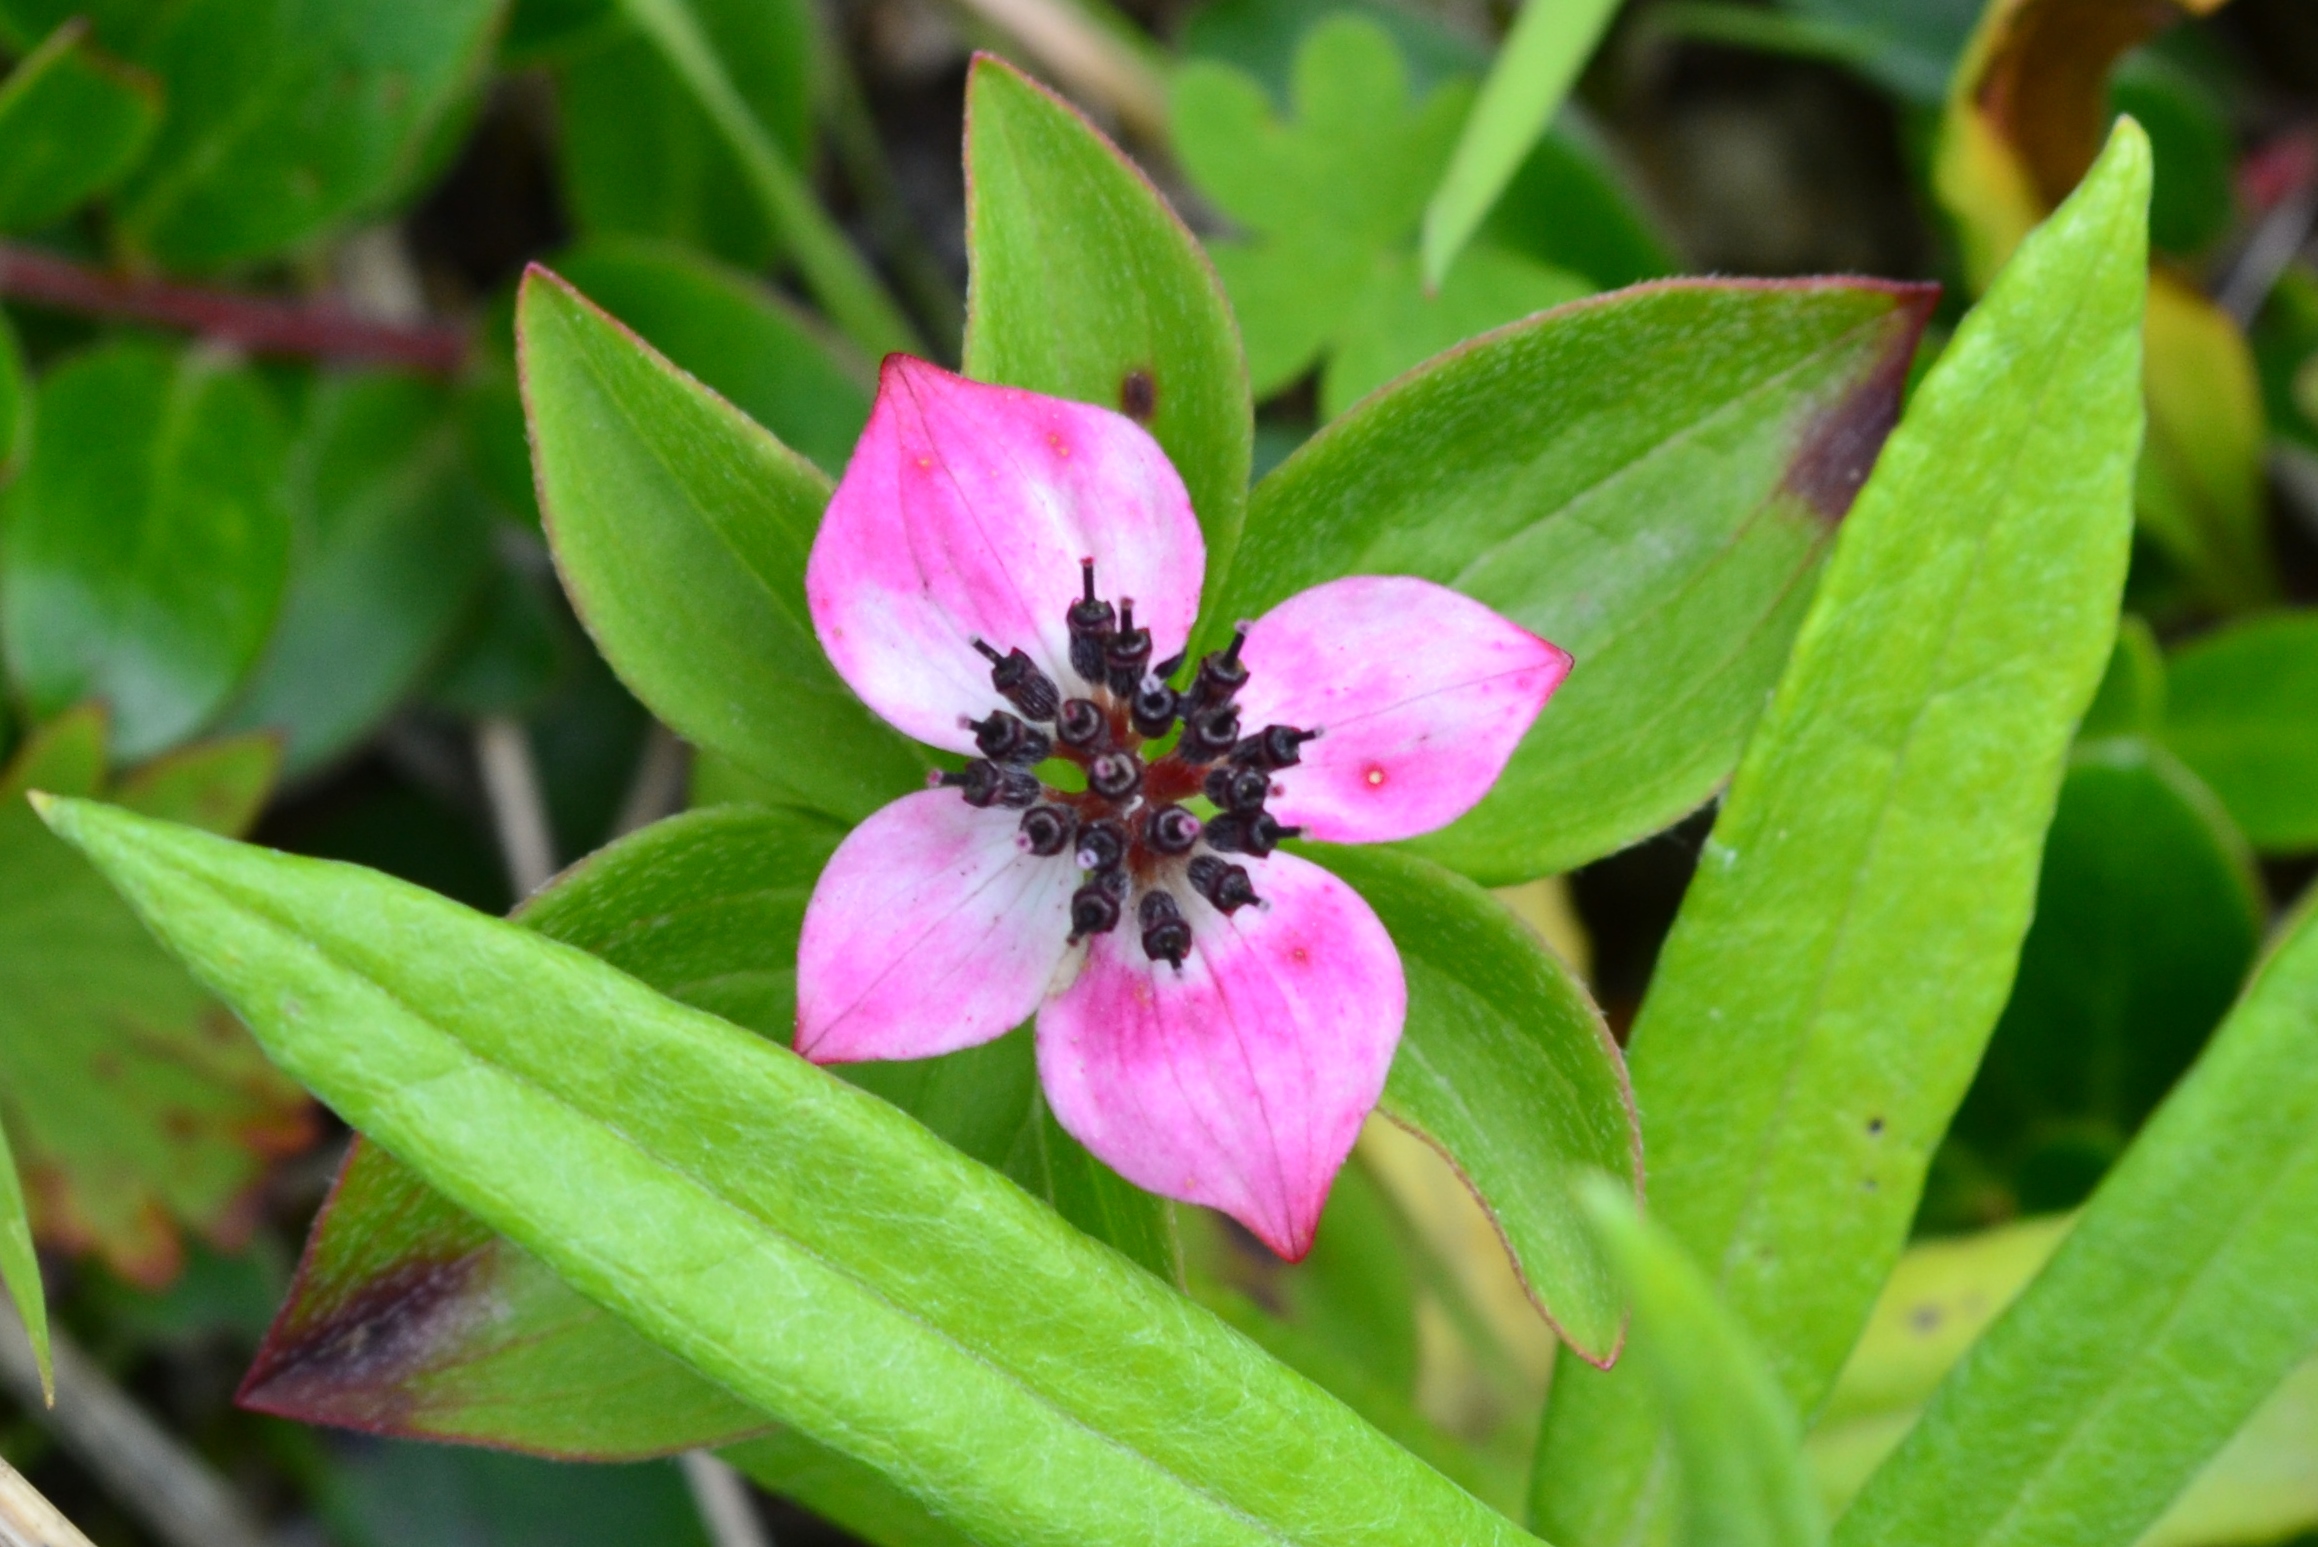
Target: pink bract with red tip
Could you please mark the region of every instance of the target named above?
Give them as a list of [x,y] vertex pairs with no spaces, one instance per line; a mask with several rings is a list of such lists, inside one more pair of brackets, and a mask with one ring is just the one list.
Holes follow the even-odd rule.
[[[1205,545],[1181,480],[1155,441],[1126,417],[1092,406],[972,382],[906,356],[886,360],[873,414],[819,529],[806,576],[813,624],[837,671],[875,712],[922,743],[981,756],[937,787],[894,801],[847,837],[818,881],[802,928],[796,1049],[818,1062],[927,1057],[993,1039],[1035,1013],[1040,1077],[1057,1120],[1108,1165],[1144,1189],[1224,1210],[1290,1260],[1306,1253],[1331,1183],[1381,1092],[1406,1014],[1406,984],[1392,940],[1360,895],[1323,868],[1276,847],[1297,833],[1339,844],[1398,840],[1445,826],[1484,796],[1571,665],[1566,653],[1459,593],[1414,577],[1347,577],[1289,597],[1174,687],[1200,601]],[[1053,756],[1079,764],[1085,789],[1050,788],[1035,770]]]

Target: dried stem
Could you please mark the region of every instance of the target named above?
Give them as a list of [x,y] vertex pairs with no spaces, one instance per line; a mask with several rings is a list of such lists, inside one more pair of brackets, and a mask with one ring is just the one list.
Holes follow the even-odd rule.
[[445,373],[455,370],[465,357],[468,340],[462,330],[442,324],[395,325],[368,319],[343,306],[327,302],[303,303],[109,272],[27,246],[0,242],[0,296],[94,316],[145,322],[185,330],[257,353],[394,364]]
[[772,1539],[751,1502],[748,1483],[727,1463],[705,1451],[684,1452],[680,1461],[713,1547],[773,1547]]
[[509,716],[487,716],[475,724],[475,748],[494,826],[516,896],[527,897],[551,880],[556,869],[553,837],[528,732],[521,722]]
[[611,837],[618,838],[676,813],[684,807],[690,763],[690,750],[675,734],[656,721],[651,725],[623,802],[613,824]]
[[90,1541],[59,1510],[6,1462],[0,1459],[0,1547],[92,1547]]

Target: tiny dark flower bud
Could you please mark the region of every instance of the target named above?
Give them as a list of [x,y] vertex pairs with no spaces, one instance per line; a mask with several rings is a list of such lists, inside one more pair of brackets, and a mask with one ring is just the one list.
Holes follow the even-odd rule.
[[1052,751],[1051,738],[1013,715],[998,710],[984,721],[968,723],[975,732],[977,746],[985,756],[1001,762],[1028,765],[1044,760]]
[[1244,852],[1258,859],[1270,855],[1281,841],[1301,835],[1301,827],[1283,826],[1267,812],[1259,810],[1245,813],[1227,813],[1210,820],[1203,831],[1210,847],[1223,852]]
[[1094,880],[1078,888],[1072,896],[1070,909],[1073,941],[1092,935],[1106,933],[1118,927],[1123,911],[1121,901],[1114,891],[1101,880]]
[[1063,745],[1084,752],[1107,745],[1109,741],[1109,722],[1102,709],[1090,700],[1081,697],[1063,701],[1058,712],[1057,734]]
[[975,639],[974,648],[992,662],[991,678],[994,688],[1031,721],[1044,722],[1054,718],[1060,699],[1059,691],[1052,680],[1019,647],[1002,656],[983,640]]
[[1134,695],[1131,706],[1132,722],[1137,733],[1148,739],[1156,739],[1168,733],[1174,726],[1180,699],[1176,691],[1159,680],[1148,680]]
[[998,805],[1013,808],[1026,808],[1035,803],[1040,792],[1039,782],[1026,770],[978,759],[968,763],[962,771],[940,774],[935,781],[939,786],[958,788],[968,804],[980,808]]
[[1160,853],[1170,855],[1188,853],[1201,837],[1203,825],[1195,814],[1180,805],[1167,805],[1150,814],[1145,823],[1145,838],[1150,847]]
[[1104,648],[1114,630],[1114,613],[1110,603],[1096,596],[1093,559],[1084,559],[1082,563],[1083,597],[1073,604],[1066,615],[1071,663],[1074,671],[1087,683],[1096,684],[1105,680]]
[[1259,901],[1245,867],[1220,859],[1213,855],[1202,855],[1193,859],[1187,868],[1187,878],[1192,887],[1214,907],[1227,914]]
[[1185,730],[1176,750],[1184,759],[1196,764],[1214,761],[1228,753],[1239,737],[1240,724],[1236,708],[1227,702],[1194,710],[1185,717]]
[[1218,806],[1228,811],[1245,812],[1261,809],[1270,792],[1269,775],[1255,767],[1235,766],[1217,766],[1206,775],[1203,792]]
[[1029,852],[1039,857],[1050,857],[1064,853],[1076,835],[1077,824],[1075,815],[1069,808],[1050,804],[1033,805],[1024,813],[1019,829],[1027,843]]
[[1096,793],[1114,801],[1123,800],[1139,788],[1143,779],[1143,767],[1140,759],[1128,753],[1110,752],[1095,757],[1087,766],[1088,786]]
[[1122,863],[1128,849],[1128,836],[1123,824],[1114,819],[1106,818],[1081,825],[1077,835],[1076,861],[1084,868],[1097,872],[1112,871]]
[[1118,628],[1105,643],[1103,656],[1107,681],[1114,692],[1122,696],[1134,695],[1147,671],[1153,646],[1150,631],[1134,627],[1131,601],[1122,602]]
[[1247,636],[1243,626],[1237,629],[1225,650],[1209,654],[1202,662],[1190,694],[1192,701],[1201,707],[1227,703],[1249,679],[1248,668],[1239,661],[1239,654]]
[[1300,745],[1317,737],[1321,732],[1303,730],[1290,726],[1275,724],[1236,743],[1230,755],[1233,762],[1268,771],[1295,766],[1300,763]]
[[1153,890],[1145,894],[1138,909],[1142,945],[1149,959],[1167,961],[1171,966],[1180,967],[1192,944],[1192,933],[1172,895],[1162,890]]

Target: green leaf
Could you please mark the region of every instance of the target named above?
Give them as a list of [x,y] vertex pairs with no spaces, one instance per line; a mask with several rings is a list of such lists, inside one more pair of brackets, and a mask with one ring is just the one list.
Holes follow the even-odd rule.
[[2318,848],[2318,612],[2277,613],[2240,623],[2190,644],[2171,661],[2163,740],[2215,790],[2257,849],[2293,852]]
[[666,243],[608,239],[586,244],[560,257],[556,268],[565,279],[659,351],[832,476],[841,474],[869,414],[873,385],[868,368],[813,320],[752,279]]
[[12,53],[26,56],[68,22],[84,19],[95,42],[118,55],[133,50],[163,8],[158,0],[0,0],[0,42]]
[[51,372],[39,388],[39,439],[11,496],[0,585],[0,618],[11,675],[37,718],[95,696],[109,703],[117,755],[137,760],[186,737],[219,711],[256,659],[280,604],[287,565],[288,521],[279,497],[286,436],[271,397],[253,374],[198,352],[178,352],[142,341],[100,346]]
[[1425,210],[1422,250],[1424,275],[1429,285],[1438,286],[1538,140],[1618,9],[1617,0],[1526,0],[1463,127],[1453,159]]
[[[616,5],[604,4],[594,46],[568,50],[556,74],[563,186],[578,226],[587,233],[673,239],[747,268],[762,269],[777,255],[777,234],[719,128],[652,40],[616,22]],[[810,10],[786,0],[695,0],[694,13],[705,39],[746,107],[792,165],[812,164],[813,63],[820,40]]]
[[2318,1360],[2305,1364],[2280,1386],[2141,1539],[2141,1547],[2213,1547],[2217,1544],[2281,1541],[2318,1529],[2318,1471],[2310,1462],[2318,1452]]
[[2120,619],[2119,632],[2110,664],[2079,728],[2080,741],[2119,736],[2155,737],[2161,729],[2167,693],[2166,670],[2162,652],[2151,626],[2137,614],[2127,613]]
[[765,217],[796,264],[806,288],[832,320],[873,358],[895,351],[924,352],[917,335],[828,212],[818,202],[811,187],[752,106],[718,49],[716,38],[692,0],[618,0],[623,15],[650,40],[725,139]]
[[117,228],[131,247],[173,268],[212,268],[280,252],[384,206],[421,172],[439,134],[480,84],[506,0],[184,0],[162,12],[136,56],[163,84],[165,109],[149,155],[115,202]]
[[30,387],[16,330],[4,315],[0,315],[0,479],[14,479],[19,458],[26,448]]
[[350,749],[410,693],[479,594],[489,569],[491,513],[467,475],[460,434],[444,390],[407,374],[364,373],[327,375],[310,392],[285,477],[295,556],[282,618],[230,718],[235,725],[276,728],[285,736],[287,767],[293,775],[311,771]]
[[151,79],[92,52],[85,44],[87,25],[67,22],[22,60],[0,88],[0,230],[25,233],[47,226],[118,183],[142,156],[160,112],[158,88]]
[[1313,29],[1346,12],[1373,21],[1387,32],[1410,67],[1413,84],[1424,92],[1452,77],[1477,75],[1488,66],[1489,51],[1469,33],[1430,13],[1386,0],[1209,0],[1187,15],[1176,36],[1178,51],[1185,60],[1208,59],[1232,65],[1255,76],[1276,101],[1288,100],[1298,52]]
[[1430,858],[1495,885],[1566,869],[1639,840],[1707,800],[1727,776],[1788,651],[1825,548],[1892,420],[1930,297],[1920,290],[1856,282],[1743,283],[1683,280],[1583,302],[1486,338],[1433,362],[1332,424],[1256,487],[1239,560],[1210,615],[1251,618],[1301,589],[1349,573],[1411,573],[1452,585],[1574,653],[1577,667],[1475,812],[1415,846]]
[[586,1541],[654,1547],[711,1547],[700,1511],[679,1469],[673,1464],[578,1468],[478,1450],[385,1442],[336,1451],[314,1491],[332,1539],[373,1547],[553,1547]]
[[1537,1308],[1580,1355],[1602,1365],[1616,1357],[1626,1312],[1615,1278],[1595,1252],[1570,1187],[1577,1176],[1597,1172],[1620,1176],[1638,1197],[1643,1183],[1640,1136],[1622,1059],[1598,1010],[1572,973],[1511,912],[1480,888],[1421,859],[1383,849],[1318,847],[1312,855],[1356,887],[1386,925],[1402,958],[1409,989],[1409,1012],[1380,1110],[1445,1155],[1488,1210]]
[[820,1518],[875,1547],[979,1547],[977,1541],[905,1493],[874,1468],[788,1429],[726,1449],[721,1456],[762,1488],[800,1503]]
[[728,757],[799,803],[854,821],[921,782],[926,763],[916,748],[879,723],[835,677],[811,627],[803,586],[804,567],[831,485],[818,470],[654,353],[555,277],[536,269],[523,286],[517,315],[524,389],[548,530],[565,586],[600,649],[635,694],[687,740]]
[[240,836],[254,826],[282,770],[282,749],[275,737],[259,734],[215,739],[184,747],[139,766],[112,786],[105,798],[141,814],[227,836]]
[[1682,266],[1667,236],[1640,203],[1605,136],[1575,106],[1566,108],[1513,177],[1475,239],[1584,276],[1598,288],[1609,289],[1675,274]]
[[54,1382],[44,1288],[21,1183],[4,1128],[0,1126],[0,1276],[21,1321],[39,1369],[44,1398],[54,1404]]
[[[225,1010],[199,988],[80,857],[45,831],[23,799],[27,789],[92,795],[104,789],[104,725],[100,713],[83,709],[44,726],[0,775],[0,1113],[21,1165],[38,1236],[73,1253],[97,1251],[119,1275],[150,1288],[167,1283],[182,1262],[181,1228],[225,1242],[240,1241],[257,1222],[255,1190],[270,1160],[310,1143],[314,1127],[304,1098],[266,1063]],[[122,793],[155,808],[224,822],[253,813],[275,759],[271,747],[245,741],[192,750],[124,785]]]
[[[2021,250],[1930,372],[1852,512],[1764,721],[1752,738],[1669,938],[1629,1046],[1650,1163],[1652,1213],[1704,1264],[1800,1413],[1821,1404],[1906,1238],[1926,1166],[2000,1013],[2033,902],[2041,841],[2055,805],[2071,734],[2108,660],[2130,539],[2130,480],[2142,414],[2138,387],[2148,165],[2147,144],[2128,120],[2077,194]],[[1535,1500],[1543,1535],[1565,1547],[1660,1540],[1670,1527],[1646,1397],[1630,1382],[1563,1361],[1541,1443]]]
[[47,815],[131,894],[155,928],[241,1006],[277,1059],[457,1204],[535,1253],[568,1282],[748,1402],[885,1472],[972,1537],[1005,1541],[1142,1543],[1158,1518],[1177,1542],[1517,1542],[1518,1531],[1179,1296],[886,1106],[760,1038],[667,1000],[597,960],[371,872],[245,848],[80,801],[55,801]]
[[1070,107],[1000,60],[982,55],[969,74],[966,150],[971,291],[964,351],[965,370],[974,377],[1122,410],[1145,424],[1181,473],[1205,533],[1209,579],[1223,574],[1236,546],[1245,506],[1253,437],[1246,374],[1236,327],[1221,287],[1191,234],[1139,170]]
[[1362,397],[1444,350],[1512,319],[1533,315],[1589,294],[1594,286],[1575,274],[1544,267],[1521,255],[1476,246],[1461,255],[1436,293],[1426,291],[1413,258],[1399,258],[1374,275],[1345,318],[1322,378],[1319,406],[1324,419],[1340,415]]
[[1739,1321],[1718,1299],[1712,1283],[1666,1229],[1644,1219],[1626,1188],[1594,1177],[1579,1194],[1598,1237],[1634,1301],[1634,1358],[1647,1376],[1672,1439],[1684,1503],[1682,1528],[1673,1537],[1683,1547],[1816,1547],[1826,1533],[1802,1460],[1801,1435],[1793,1410]]
[[2044,1542],[2062,1535],[2080,1547],[2124,1547],[2143,1534],[2318,1341],[2318,1164],[2318,930],[2308,909],[2283,937],[2204,1057],[2104,1183],[2048,1266],[1946,1380],[1902,1446],[1871,1480],[1836,1532],[1844,1547],[1900,1541],[1915,1547]]
[[2034,911],[2011,995],[1950,1135],[2009,1176],[2017,1210],[2036,1213],[2074,1206],[2197,1054],[2227,1011],[2258,948],[2268,908],[2249,851],[2213,795],[2170,755],[2134,737],[2084,743],[2073,756],[2046,840]]

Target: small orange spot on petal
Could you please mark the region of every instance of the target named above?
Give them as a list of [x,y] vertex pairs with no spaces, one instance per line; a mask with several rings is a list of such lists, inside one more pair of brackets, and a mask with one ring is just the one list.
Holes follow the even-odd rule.
[[933,465],[933,460],[929,457],[919,457],[917,460],[917,466],[922,469],[930,469]]
[[1380,764],[1370,764],[1364,772],[1364,781],[1371,788],[1380,788],[1386,783],[1387,777],[1386,771]]
[[1298,945],[1291,949],[1290,954],[1291,959],[1299,964],[1307,964],[1310,958],[1308,949],[1304,946]]

